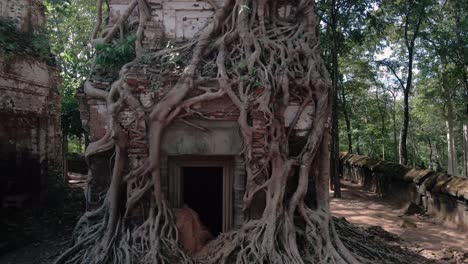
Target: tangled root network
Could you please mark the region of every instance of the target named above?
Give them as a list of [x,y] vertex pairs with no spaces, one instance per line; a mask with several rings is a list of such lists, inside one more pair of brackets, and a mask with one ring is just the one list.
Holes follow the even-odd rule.
[[[313,263],[373,263],[364,255],[360,257],[348,250],[338,237],[330,217],[328,198],[328,163],[329,76],[320,56],[318,22],[314,0],[227,0],[222,8],[211,2],[216,11],[211,25],[185,44],[149,53],[141,50],[142,26],[138,28],[136,43],[138,58],[121,68],[118,81],[113,83],[109,92],[95,94],[106,101],[108,110],[107,133],[103,138],[91,144],[86,151],[89,156],[114,148],[111,183],[102,206],[96,210],[84,214],[79,221],[74,232],[73,244],[55,263],[167,263],[240,263],[298,264]],[[242,156],[245,162],[246,186],[244,197],[244,212],[249,212],[253,201],[259,197],[264,197],[263,211],[255,218],[246,214],[245,221],[239,229],[221,235],[207,245],[201,253],[191,257],[179,246],[173,213],[161,188],[161,136],[167,126],[175,119],[189,115],[205,118],[192,107],[196,103],[228,96],[239,111],[238,123],[243,140]],[[150,109],[144,109],[132,93],[132,89],[125,81],[126,74],[135,66],[148,65],[159,68],[159,73],[152,73],[151,79],[161,81],[170,72],[178,74],[177,83]],[[123,108],[131,109],[139,120],[144,120],[148,131],[148,157],[129,170],[127,147],[129,140],[116,119]],[[293,152],[290,146],[295,133],[292,129],[306,107],[314,108],[309,128]],[[298,110],[288,130],[285,124],[285,110],[292,100],[298,103]],[[144,25],[146,0],[133,0],[123,18],[138,6],[140,13],[140,25]],[[253,141],[260,137],[266,142],[261,155],[254,155]],[[260,115],[264,124],[260,127],[252,126],[251,117]],[[96,42],[108,40],[118,29],[113,28]],[[201,87],[200,82],[216,83],[212,88]]]

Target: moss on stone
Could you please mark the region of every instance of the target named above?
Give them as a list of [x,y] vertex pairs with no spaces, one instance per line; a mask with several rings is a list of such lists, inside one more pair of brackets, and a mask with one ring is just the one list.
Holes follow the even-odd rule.
[[428,177],[430,174],[435,173],[431,170],[427,169],[413,169],[415,168],[411,169],[403,176],[404,180],[409,182],[413,182],[419,185],[420,184],[424,181],[424,179]]
[[50,51],[50,45],[48,37],[44,30],[45,29],[39,29],[33,32],[22,32],[17,29],[15,21],[10,19],[0,18],[0,55],[7,58],[11,58],[17,56],[31,56],[35,58],[43,60],[50,65],[56,64]]
[[348,154],[346,158],[346,162],[351,165],[359,167],[365,167],[370,169],[381,161],[371,158],[365,156],[359,155]]
[[448,181],[446,181],[444,185],[441,186],[441,192],[444,193],[460,198],[468,199],[468,179],[454,176],[455,177],[450,177]]
[[443,173],[438,173],[428,169],[421,169],[409,168],[403,165],[397,163],[379,160],[361,155],[342,153],[341,152],[340,157],[341,163],[350,166],[368,169],[380,183],[380,185],[384,185],[389,180],[400,180],[410,183],[414,183],[418,186],[418,192],[422,194],[429,192],[434,194],[441,193],[447,194],[458,198],[468,200],[468,178],[453,177]]
[[404,176],[409,169],[407,167],[397,163],[391,162],[383,162],[373,169],[376,171],[378,171],[386,175],[386,177],[391,178],[402,180],[404,180]]
[[419,188],[420,189],[420,193],[431,192],[434,187],[438,181],[439,181],[443,178],[448,176],[447,175],[440,173],[434,173],[425,178],[425,179],[421,184]]

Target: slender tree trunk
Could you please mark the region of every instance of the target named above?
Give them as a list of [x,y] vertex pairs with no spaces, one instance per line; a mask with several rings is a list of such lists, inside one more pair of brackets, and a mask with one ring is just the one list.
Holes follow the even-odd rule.
[[348,145],[348,153],[352,154],[353,153],[352,142],[351,123],[350,113],[348,113],[344,88],[343,86],[341,90],[342,99],[341,102],[342,103],[343,113],[345,121],[346,126],[346,130]]
[[[385,97],[382,98],[383,102],[383,106],[381,109],[379,106],[379,112],[381,119],[381,137],[382,157],[381,155],[382,160],[385,160],[385,136],[386,128],[385,124],[386,104]],[[378,102],[379,100],[379,94],[377,88],[376,90],[376,98]]]
[[398,142],[397,137],[396,118],[396,97],[394,94],[393,99],[393,110],[392,114],[393,128],[393,137],[394,155],[394,161],[396,162],[398,159]]
[[[464,177],[468,178],[468,113],[467,113],[466,113],[464,122],[463,127],[463,132],[464,150],[464,154],[463,173]],[[468,112],[468,108],[467,111]]]
[[442,66],[441,73],[441,89],[445,102],[444,107],[446,112],[444,116],[446,125],[447,149],[447,173],[450,175],[456,176],[458,171],[457,170],[457,158],[455,144],[454,122],[455,116],[453,102],[451,93],[449,88],[447,84],[447,62],[441,53]]
[[68,138],[66,134],[63,134],[62,145],[63,166],[63,174],[64,182],[67,183],[68,183],[68,158],[67,160],[68,152]]
[[428,152],[429,158],[429,169],[430,169],[434,170],[433,163],[433,153],[431,141],[429,137],[428,138],[428,142],[429,154]]
[[416,164],[417,160],[417,149],[416,142],[413,132],[411,135],[411,143],[410,141],[412,148],[412,167],[415,168],[417,163]]
[[383,119],[382,126],[382,136],[381,140],[382,142],[381,141],[382,147],[382,160],[385,160],[385,126],[384,121]]
[[[410,120],[409,111],[409,102],[410,86],[407,85],[411,83],[411,79],[409,76],[406,88],[404,92],[403,120],[403,124],[400,135],[399,152],[400,155],[399,160],[400,164],[407,165],[408,163],[407,141],[409,125],[409,118]],[[410,67],[408,72],[412,72],[412,67]],[[411,62],[411,66],[412,64],[412,56],[410,60]]]
[[361,155],[360,142],[360,137],[358,133],[356,142],[356,154]]
[[457,158],[455,146],[454,129],[454,112],[452,102],[450,98],[447,98],[447,113],[446,118],[447,140],[447,151],[448,174],[456,176],[457,174]]
[[415,42],[418,36],[420,27],[425,13],[424,9],[424,3],[419,3],[423,5],[423,6],[419,6],[419,10],[414,30],[409,30],[410,23],[410,19],[409,19],[412,9],[415,9],[414,2],[410,1],[408,5],[407,16],[406,14],[405,21],[404,36],[407,49],[408,53],[408,65],[407,72],[406,83],[404,87],[404,108],[403,125],[401,133],[400,142],[400,163],[406,165],[408,162],[407,141],[409,125],[409,96],[411,95],[413,72],[413,66],[414,54]]
[[341,197],[339,170],[339,142],[338,119],[338,80],[339,76],[338,67],[339,69],[338,60],[338,54],[337,31],[337,17],[336,0],[332,0],[331,11],[331,21],[332,43],[332,48],[331,52],[332,60],[332,86],[331,99],[332,111],[331,146],[330,179],[331,179],[334,192],[334,197],[339,198]]

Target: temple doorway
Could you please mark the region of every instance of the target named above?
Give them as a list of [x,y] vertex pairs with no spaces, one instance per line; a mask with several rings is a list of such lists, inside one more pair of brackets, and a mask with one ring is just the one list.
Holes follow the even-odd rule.
[[168,187],[168,198],[174,208],[183,208],[185,205],[197,213],[201,221],[209,230],[211,234],[215,237],[221,233],[231,231],[233,220],[233,198],[234,190],[233,186],[234,174],[233,158],[229,157],[209,157],[185,156],[183,157],[170,157],[168,164],[168,175],[167,179]]
[[223,167],[182,167],[183,195],[183,203],[198,213],[201,221],[209,230],[212,235],[216,237],[222,232],[223,224]]

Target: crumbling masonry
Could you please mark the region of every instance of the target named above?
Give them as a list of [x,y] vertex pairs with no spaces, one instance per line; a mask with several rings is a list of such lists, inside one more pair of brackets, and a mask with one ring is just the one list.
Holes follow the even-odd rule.
[[[60,119],[60,99],[58,91],[58,81],[56,69],[47,64],[43,59],[28,55],[5,54],[0,51],[0,198],[3,206],[21,206],[25,201],[41,202],[47,189],[47,177],[60,175],[62,167],[62,145]],[[0,4],[0,19],[15,21],[18,32],[31,32],[44,26],[45,21],[44,8],[39,1],[17,0],[2,0]]]

